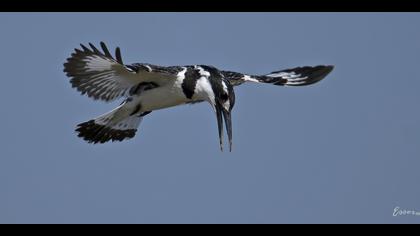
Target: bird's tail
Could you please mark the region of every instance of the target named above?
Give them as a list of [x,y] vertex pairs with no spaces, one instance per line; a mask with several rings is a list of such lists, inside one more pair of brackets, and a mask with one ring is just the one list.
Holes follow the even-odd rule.
[[274,84],[274,85],[297,86],[302,86],[312,84],[317,82],[325,78],[333,69],[335,67],[330,65],[326,66],[324,65],[314,66],[314,67],[310,66],[300,67],[278,71],[272,72],[268,74],[260,76],[253,76],[252,78],[256,79],[258,82]]
[[130,115],[124,107],[124,103],[118,107],[113,110],[94,119],[78,124],[76,129],[77,135],[90,143],[104,143],[110,141],[121,141],[132,138],[135,136],[137,129],[143,117],[147,113],[140,114]]

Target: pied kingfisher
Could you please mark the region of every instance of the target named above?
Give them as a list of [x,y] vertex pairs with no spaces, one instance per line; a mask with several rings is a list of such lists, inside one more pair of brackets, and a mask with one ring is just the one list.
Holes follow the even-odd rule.
[[146,63],[136,63],[129,65],[124,64],[118,46],[115,51],[115,59],[111,54],[105,44],[101,41],[102,52],[89,42],[89,48],[81,44],[81,49],[76,49],[64,64],[64,71],[70,79],[72,86],[80,92],[96,100],[112,101],[123,96],[124,100],[119,106],[107,113],[96,118],[77,125],[78,136],[90,143],[104,143],[110,141],[120,141],[134,137],[140,123],[144,116],[156,110],[184,104],[207,101],[213,109],[217,118],[220,147],[223,152],[223,118],[229,140],[229,149],[232,150],[232,135],[231,112],[235,102],[234,86],[247,82],[266,83],[285,86],[300,86],[312,84],[321,80],[334,69],[332,65],[326,65],[298,67],[274,72],[264,75],[248,75],[236,72],[220,70],[212,66],[204,65],[170,66],[159,66]]

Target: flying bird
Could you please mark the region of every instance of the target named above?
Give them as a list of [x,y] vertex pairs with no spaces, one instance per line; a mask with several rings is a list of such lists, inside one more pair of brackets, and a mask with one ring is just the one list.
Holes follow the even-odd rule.
[[236,72],[221,70],[209,65],[162,66],[145,63],[124,64],[119,47],[115,48],[115,58],[110,52],[104,42],[100,42],[102,51],[89,42],[89,48],[82,44],[80,49],[76,48],[64,64],[64,71],[69,78],[72,87],[94,99],[109,102],[121,98],[125,98],[119,106],[107,113],[83,123],[78,124],[76,128],[77,135],[90,143],[104,143],[110,141],[122,141],[134,137],[142,119],[153,111],[184,104],[203,102],[208,102],[216,114],[220,147],[223,152],[223,121],[226,128],[229,141],[229,150],[232,151],[232,124],[231,113],[235,103],[234,87],[247,82],[272,84],[282,86],[301,86],[313,84],[321,80],[334,69],[332,65],[305,66],[276,71],[263,75],[250,75]]

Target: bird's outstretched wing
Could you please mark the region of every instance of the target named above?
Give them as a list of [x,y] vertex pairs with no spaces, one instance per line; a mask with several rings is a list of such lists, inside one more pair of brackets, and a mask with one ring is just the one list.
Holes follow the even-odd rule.
[[264,75],[248,75],[236,72],[228,71],[221,71],[227,80],[228,79],[233,86],[241,85],[243,83],[247,82],[268,83],[276,85],[293,86],[300,86],[312,84],[318,82],[324,78],[333,70],[334,66],[328,65],[321,65],[312,67],[311,66],[299,67],[272,72],[268,74]]
[[82,93],[96,100],[112,101],[120,97],[129,95],[131,91],[135,91],[137,86],[144,82],[152,82],[156,84],[162,83],[168,79],[174,79],[179,69],[167,67],[162,67],[138,63],[130,65],[124,65],[121,56],[120,49],[117,47],[115,51],[115,59],[111,54],[105,44],[101,42],[102,51],[96,48],[93,44],[89,43],[91,49],[81,44],[81,49],[76,49],[67,60],[64,64],[64,71],[70,79],[72,86]]

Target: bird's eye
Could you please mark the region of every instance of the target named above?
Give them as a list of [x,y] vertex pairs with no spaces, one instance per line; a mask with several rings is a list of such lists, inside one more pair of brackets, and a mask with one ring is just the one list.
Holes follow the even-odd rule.
[[221,96],[221,98],[224,102],[225,101],[228,99],[228,95],[225,93],[224,92]]

